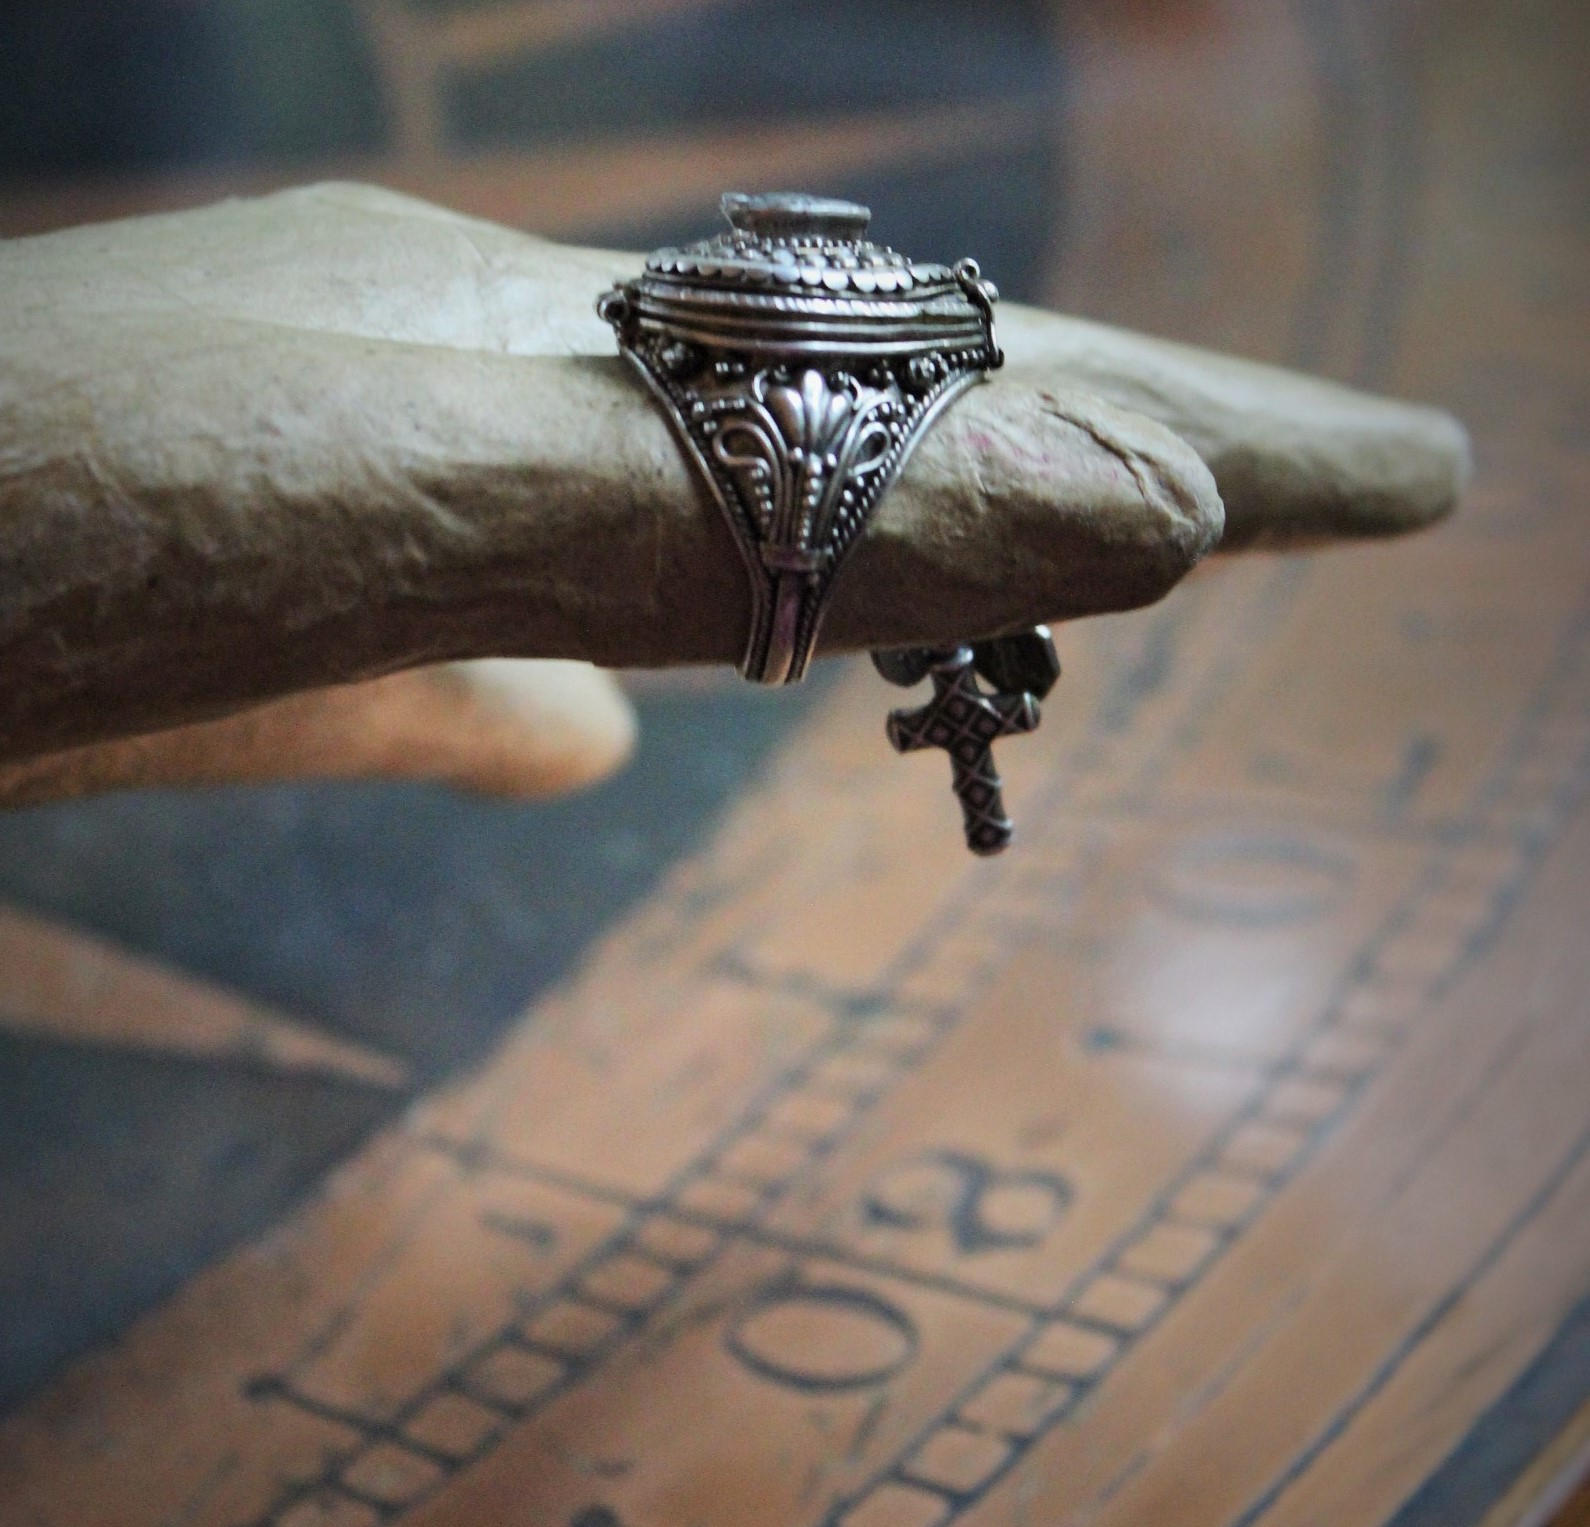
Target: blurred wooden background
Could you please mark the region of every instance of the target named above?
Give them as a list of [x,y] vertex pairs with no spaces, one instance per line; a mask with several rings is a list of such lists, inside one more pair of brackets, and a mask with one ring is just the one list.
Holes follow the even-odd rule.
[[638,247],[711,228],[719,190],[793,183],[869,201],[880,237],[930,257],[975,252],[1008,294],[1446,404],[1474,429],[1481,471],[1463,515],[1421,542],[1210,569],[1157,610],[1062,633],[1069,673],[1039,738],[1003,751],[1026,838],[997,866],[967,865],[933,760],[895,761],[879,736],[886,691],[862,668],[832,665],[806,696],[757,696],[725,682],[643,688],[644,750],[627,777],[562,807],[507,808],[413,787],[340,786],[124,797],[0,818],[0,1446],[0,1518],[42,1523],[857,1524],[1568,1523],[1590,1452],[1590,981],[1583,936],[1590,891],[1590,535],[1587,531],[1586,18],[1572,1],[1163,0],[809,1],[214,0],[107,7],[65,0],[0,17],[0,232],[17,234],[329,175],[375,179],[543,233]]

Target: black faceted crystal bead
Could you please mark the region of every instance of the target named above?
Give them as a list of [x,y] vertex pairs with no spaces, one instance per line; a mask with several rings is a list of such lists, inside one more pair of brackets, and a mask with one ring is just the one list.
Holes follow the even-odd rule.
[[1061,676],[1062,667],[1048,626],[1037,626],[1028,631],[975,643],[973,653],[976,672],[999,692],[1007,694],[1027,693],[1041,700],[1050,693]]
[[871,655],[875,669],[889,683],[902,687],[912,687],[925,678],[938,654],[935,649],[918,647],[880,649],[874,650]]

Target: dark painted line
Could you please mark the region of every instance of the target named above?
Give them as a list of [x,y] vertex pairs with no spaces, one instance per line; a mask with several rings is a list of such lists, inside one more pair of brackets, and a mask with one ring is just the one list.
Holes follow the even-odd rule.
[[1588,1295],[1568,1316],[1541,1354],[1398,1512],[1389,1527],[1480,1527],[1492,1504],[1520,1478],[1540,1454],[1569,1425],[1590,1397],[1590,1299]]
[[1285,1471],[1231,1523],[1229,1527],[1251,1527],[1295,1484],[1342,1434],[1363,1409],[1381,1393],[1408,1359],[1439,1327],[1475,1286],[1492,1270],[1519,1236],[1544,1210],[1590,1151],[1590,1127],[1586,1127],[1537,1191],[1508,1222],[1467,1274],[1436,1303],[1376,1370],[1369,1382],[1348,1402]]

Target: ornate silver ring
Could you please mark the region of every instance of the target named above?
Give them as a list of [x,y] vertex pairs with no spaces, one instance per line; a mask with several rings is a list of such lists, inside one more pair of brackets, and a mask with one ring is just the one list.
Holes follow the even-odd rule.
[[[993,321],[998,294],[972,259],[951,266],[915,261],[865,238],[871,213],[854,203],[785,193],[722,198],[729,230],[705,241],[652,253],[640,277],[614,286],[597,304],[625,355],[655,395],[733,533],[747,572],[753,610],[740,673],[764,685],[799,682],[806,674],[836,575],[885,491],[933,421],[957,396],[1003,364]],[[897,747],[944,746],[952,753],[971,848],[996,853],[1011,837],[989,751],[992,738],[1037,726],[1036,701],[1059,676],[1047,631],[1037,636],[935,652],[879,654],[879,670],[898,683],[934,677],[935,700],[921,712],[895,712],[889,734]],[[1021,688],[984,696],[973,669],[998,686],[1019,667]]]
[[752,623],[740,671],[765,685],[798,682],[806,672],[836,573],[883,493],[934,418],[955,396],[1001,364],[992,315],[997,293],[971,260],[954,267],[917,263],[864,238],[871,213],[852,203],[786,194],[722,198],[730,231],[693,245],[652,253],[641,277],[613,288],[598,309],[617,331],[621,348],[655,392],[731,527],[747,569],[752,595]]

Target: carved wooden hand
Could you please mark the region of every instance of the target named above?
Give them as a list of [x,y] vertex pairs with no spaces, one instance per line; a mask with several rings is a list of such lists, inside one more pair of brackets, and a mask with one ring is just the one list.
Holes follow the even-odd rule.
[[[0,244],[0,618],[0,801],[14,803],[132,784],[314,775],[427,775],[528,795],[591,781],[623,760],[634,732],[626,701],[607,676],[581,665],[459,663],[478,658],[577,659],[617,667],[734,661],[745,633],[746,599],[734,544],[703,503],[663,419],[621,364],[592,300],[638,257],[559,246],[365,186],[332,185]],[[1468,470],[1465,436],[1447,416],[1250,364],[1020,307],[1004,307],[1000,326],[1011,364],[960,401],[923,442],[848,563],[824,630],[827,650],[939,643],[1153,602],[1216,546],[1290,545],[1394,533],[1432,522],[1451,509]]]

